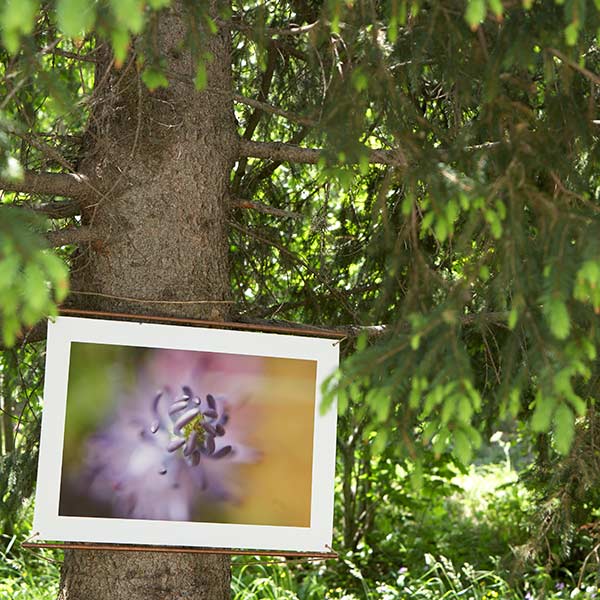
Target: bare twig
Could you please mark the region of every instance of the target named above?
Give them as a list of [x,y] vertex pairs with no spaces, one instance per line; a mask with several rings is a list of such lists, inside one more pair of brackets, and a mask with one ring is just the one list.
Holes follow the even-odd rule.
[[311,325],[278,319],[277,320],[249,318],[241,316],[236,318],[236,322],[246,323],[259,326],[275,326],[297,330],[304,330],[315,332],[321,330],[329,333],[333,332],[341,334],[348,338],[354,338],[362,333],[366,333],[369,339],[378,337],[390,330],[388,325],[377,325],[363,326],[355,325],[331,327]]
[[[331,327],[322,326],[322,329],[330,332],[333,331],[345,335],[346,338],[355,338],[364,333],[367,334],[368,339],[378,338],[391,331],[410,332],[411,328],[409,322],[400,322],[393,325],[384,324],[376,325],[356,325],[356,324]],[[495,324],[504,324],[508,316],[508,312],[484,312],[465,315],[459,319],[462,326],[468,326],[480,323]],[[238,316],[235,321],[258,325],[276,325],[282,327],[289,327],[295,329],[301,329],[306,328],[314,331],[319,330],[319,326],[300,323],[278,319],[263,319],[250,317]]]
[[[4,122],[0,124],[1,128],[9,134],[17,136],[41,152],[44,156],[60,165],[62,168],[71,173],[75,172],[74,166],[63,155],[58,149],[42,140],[39,135],[23,129],[19,124]],[[26,126],[32,130],[33,124],[30,120]]]
[[304,63],[308,63],[310,59],[308,54],[297,48],[291,43],[284,39],[271,39],[271,44],[275,47],[283,54],[288,56],[292,56],[299,60],[303,61]]
[[581,588],[587,565],[592,555],[595,555],[597,563],[599,561],[598,552],[600,549],[600,543],[596,545],[586,557],[583,563],[578,580],[578,588]]
[[267,31],[272,35],[281,36],[292,36],[306,33],[310,31],[316,27],[320,24],[320,20],[314,22],[306,25],[300,26],[293,26],[286,28],[271,28]]
[[290,121],[299,123],[306,126],[314,126],[318,123],[314,119],[294,114],[264,102],[242,96],[238,94],[234,94],[233,99],[235,102],[247,105],[269,114],[280,116]]
[[[337,333],[343,335],[345,339],[353,339],[366,332],[368,339],[376,339],[391,331],[410,331],[410,325],[406,323],[400,323],[393,325],[347,325],[334,327],[320,326],[277,319],[260,319],[239,315],[234,319],[234,323],[253,325],[267,328],[276,327],[282,330],[286,329],[311,332],[315,333],[321,331],[325,334]],[[144,304],[170,305],[175,304],[220,304],[225,303],[234,304],[234,301],[220,300],[215,301],[207,300],[174,301],[170,300],[155,300],[117,296],[98,292],[72,290],[71,294],[103,297]],[[466,315],[461,319],[462,323],[468,325],[480,320],[488,322],[505,322],[508,313],[491,312]],[[36,342],[46,338],[46,319],[35,325],[18,339],[21,344]],[[116,312],[115,316],[124,316]],[[84,313],[86,311],[75,311]],[[0,350],[3,349],[0,343]]]
[[[314,21],[316,22],[301,26],[292,26],[285,28],[264,28],[259,31],[269,37],[290,36],[302,35],[303,34],[308,33],[320,25],[320,20]],[[233,29],[247,33],[253,34],[257,34],[257,28],[254,26],[243,21],[242,19],[233,17],[235,18],[228,22],[221,22],[222,25],[228,25]]]
[[58,48],[52,48],[48,53],[63,57],[86,62],[97,63],[98,59],[91,54],[82,54],[71,52]]
[[[241,157],[242,156],[288,162],[312,164],[318,164],[325,154],[323,149],[305,148],[290,144],[274,142],[260,142],[242,139],[239,144]],[[365,148],[370,163],[382,164],[390,166],[405,167],[408,165],[405,157],[401,150],[382,150]]]
[[[69,192],[62,190],[45,192],[30,190],[19,190],[13,187],[8,187],[3,188],[3,181],[0,179],[0,189],[5,189],[8,191],[21,191],[35,193],[41,193],[53,195],[59,195],[75,197],[82,194],[85,190],[89,193],[94,193],[97,197],[106,199],[107,195],[95,186],[91,179],[84,175],[76,172],[74,165],[69,162],[57,149],[41,140],[38,135],[33,135],[25,131],[21,131],[19,127],[15,127],[2,122],[0,127],[8,133],[19,137],[37,149],[50,159],[56,162],[69,173],[40,173],[28,172],[29,175],[49,175],[54,176],[61,175],[64,177],[69,176],[81,184],[75,193],[75,187],[72,185]],[[112,187],[116,186],[115,182]]]
[[96,63],[98,62],[97,55],[98,51],[104,47],[106,43],[97,43],[93,49],[84,54],[77,52],[68,51],[57,47],[64,40],[60,38],[57,38],[47,45],[40,49],[39,55],[45,55],[52,54],[80,61]]

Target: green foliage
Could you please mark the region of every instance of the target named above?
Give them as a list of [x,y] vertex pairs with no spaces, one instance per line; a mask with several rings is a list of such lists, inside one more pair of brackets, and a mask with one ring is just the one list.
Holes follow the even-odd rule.
[[[394,600],[419,598],[425,600],[470,598],[480,600],[549,598],[593,598],[597,590],[596,580],[565,569],[554,575],[538,565],[517,576],[504,570],[512,555],[511,547],[517,547],[527,539],[527,530],[533,509],[532,496],[516,478],[516,473],[506,464],[494,463],[477,467],[458,475],[451,462],[436,461],[428,468],[420,491],[415,493],[407,482],[409,471],[382,457],[366,476],[377,486],[369,492],[379,499],[376,522],[353,551],[343,549],[339,560],[311,567],[307,564],[266,565],[264,560],[249,565],[241,558],[234,560],[233,579],[234,599],[239,600],[274,598],[353,600],[361,598]],[[347,506],[340,497],[339,508]]]
[[22,507],[30,497],[34,488],[36,475],[40,428],[40,400],[41,396],[43,355],[40,348],[33,344],[19,350],[14,349],[0,353],[0,400],[1,404],[0,421],[0,528],[4,524],[6,533],[10,533],[22,514]]
[[486,0],[468,0],[467,7],[465,14],[465,19],[471,28],[471,29],[476,30],[483,21],[487,11]]
[[62,32],[67,36],[74,38],[80,38],[92,28],[95,18],[95,8],[94,3],[89,0],[57,0],[56,8],[56,12],[58,24]]
[[[577,391],[595,374],[595,361],[585,349],[598,347],[596,315],[600,301],[598,255],[598,141],[586,112],[593,95],[585,78],[598,69],[596,33],[599,24],[598,9],[593,3],[525,3],[507,7],[497,2],[473,1],[460,16],[441,3],[391,3],[378,24],[387,29],[388,41],[374,51],[358,33],[366,24],[358,13],[345,12],[344,39],[356,61],[345,93],[354,106],[345,108],[337,95],[332,120],[323,119],[327,142],[348,158],[353,143],[344,127],[367,134],[370,130],[392,131],[408,166],[399,173],[357,170],[338,192],[339,236],[330,238],[331,269],[338,269],[354,240],[364,259],[343,272],[346,289],[377,289],[380,297],[350,292],[353,310],[369,322],[388,322],[388,334],[343,364],[342,373],[330,381],[329,393],[340,393],[342,408],[353,384],[380,389],[372,394],[374,418],[378,418],[381,392],[403,405],[397,417],[422,434],[419,440],[439,453],[447,447],[467,462],[479,444],[479,434],[503,413],[530,419],[532,431],[554,431],[558,452],[565,454],[574,435],[575,416],[583,416],[588,399]],[[484,402],[474,401],[464,384],[468,382]],[[359,236],[366,230],[372,233],[368,242]],[[368,90],[368,102],[361,104],[364,90]]]
[[194,82],[195,88],[200,91],[206,87],[207,81],[207,76],[206,67],[203,63],[199,63],[197,68],[196,75]]
[[552,333],[557,339],[562,340],[566,339],[569,335],[570,331],[570,319],[566,304],[563,299],[550,297],[545,300],[543,306],[543,311],[550,329]]
[[[145,2],[137,0],[94,2],[87,0],[56,0],[51,9],[56,11],[57,24],[60,30],[65,36],[77,39],[96,28],[107,31],[116,30],[126,31],[135,34],[139,33],[143,28],[152,11],[162,10],[171,3],[167,0],[150,1],[147,12],[145,8]],[[21,36],[32,32],[38,15],[39,3],[34,0],[4,0],[2,10],[3,19],[2,26],[2,40],[8,51],[14,54],[18,51]]]
[[47,315],[57,315],[56,303],[60,303],[68,294],[68,269],[60,259],[40,243],[40,239],[35,233],[36,229],[40,231],[42,222],[32,218],[26,221],[13,209],[0,207],[1,214],[0,229],[0,318],[2,326],[2,338],[5,346],[12,346],[23,326],[31,326]]
[[30,34],[33,29],[39,6],[39,2],[35,0],[4,0],[0,13],[2,22],[1,31],[3,44],[9,52],[14,53],[18,50],[21,35]]
[[156,69],[151,67],[144,69],[141,77],[143,82],[144,82],[150,91],[154,90],[160,87],[168,87],[169,82],[162,70]]

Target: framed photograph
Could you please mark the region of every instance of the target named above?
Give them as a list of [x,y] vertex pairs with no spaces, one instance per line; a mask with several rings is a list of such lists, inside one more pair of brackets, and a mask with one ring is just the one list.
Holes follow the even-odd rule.
[[322,414],[320,410],[322,382],[339,366],[338,340],[292,335],[70,317],[60,317],[48,324],[44,404],[33,532],[43,539],[57,541],[319,552],[331,549],[336,428],[336,406]]

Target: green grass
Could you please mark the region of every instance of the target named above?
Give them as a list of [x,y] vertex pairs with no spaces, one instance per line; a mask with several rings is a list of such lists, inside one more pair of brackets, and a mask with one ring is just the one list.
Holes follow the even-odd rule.
[[0,600],[55,600],[58,592],[60,561],[59,553],[46,550],[27,550],[18,547],[16,535],[10,536],[2,535],[3,549],[0,559]]

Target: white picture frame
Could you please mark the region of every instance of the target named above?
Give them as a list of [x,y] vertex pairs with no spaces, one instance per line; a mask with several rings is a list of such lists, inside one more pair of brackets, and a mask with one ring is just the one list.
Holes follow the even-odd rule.
[[[332,539],[336,433],[336,402],[323,415],[320,410],[322,384],[339,366],[339,341],[334,339],[248,331],[61,316],[48,323],[44,399],[33,530],[42,540],[122,544],[312,552],[331,551]],[[70,379],[74,377],[70,364],[74,344],[92,344],[129,349],[146,349],[161,356],[160,352],[174,353],[182,351],[220,356],[248,357],[252,364],[280,364],[269,359],[290,359],[294,361],[313,361],[315,366],[312,440],[307,440],[306,450],[311,452],[309,519],[301,526],[264,522],[266,517],[260,522],[218,522],[153,518],[156,504],[151,504],[151,516],[100,515],[93,513],[75,516],[61,506],[61,493],[65,495],[65,438]],[[111,419],[118,424],[122,400],[113,398],[109,415],[97,425],[98,430],[110,427]],[[281,483],[282,489],[294,489],[294,468],[289,468]],[[93,434],[79,449],[79,454],[89,454],[88,446],[101,434]],[[182,454],[176,460],[169,454],[168,460],[174,460],[178,470],[183,459],[192,468]],[[214,445],[213,454],[201,460],[214,465]],[[149,492],[139,483],[140,499]],[[139,435],[148,435],[144,424]],[[168,398],[170,408],[178,399]],[[79,510],[87,504],[74,502]],[[295,419],[290,419],[287,426],[293,427]],[[70,404],[79,401],[71,397]],[[83,462],[89,459],[77,456]]]

